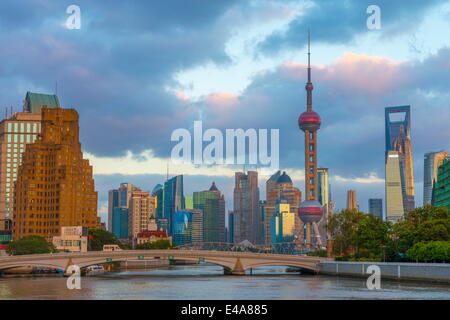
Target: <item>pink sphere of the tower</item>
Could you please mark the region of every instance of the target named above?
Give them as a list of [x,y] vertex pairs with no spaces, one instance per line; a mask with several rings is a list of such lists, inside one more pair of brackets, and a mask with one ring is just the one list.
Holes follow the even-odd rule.
[[319,222],[322,218],[323,214],[323,208],[321,204],[316,200],[308,200],[306,201],[305,201],[299,206],[298,210],[298,214],[301,220],[305,223]]
[[321,125],[321,119],[318,113],[317,113],[313,111],[306,111],[301,114],[298,120],[298,124],[300,129],[304,131],[308,130],[309,131],[314,131],[319,129]]

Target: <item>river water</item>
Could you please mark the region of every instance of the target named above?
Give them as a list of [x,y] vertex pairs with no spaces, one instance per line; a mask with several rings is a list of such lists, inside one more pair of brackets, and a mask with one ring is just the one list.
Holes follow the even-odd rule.
[[290,273],[286,273],[284,267],[265,267],[253,270],[253,274],[248,276],[237,276],[223,275],[223,269],[217,266],[207,265],[205,266],[173,266],[163,269],[123,271],[95,276],[81,277],[81,290],[68,290],[66,284],[68,278],[53,277],[0,278],[0,299],[161,299],[165,300],[172,299],[232,299],[236,300],[251,299],[261,299],[265,300],[278,299],[450,299],[450,285],[442,284],[422,282],[402,282],[382,280],[380,290],[368,290],[364,279],[314,275],[302,275]]

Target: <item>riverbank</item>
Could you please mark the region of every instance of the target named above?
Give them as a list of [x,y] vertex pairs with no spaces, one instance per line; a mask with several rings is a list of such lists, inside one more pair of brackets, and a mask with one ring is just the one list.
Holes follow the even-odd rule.
[[450,283],[450,264],[438,263],[404,263],[382,262],[352,262],[330,261],[325,261],[320,263],[320,269],[319,273],[325,275],[360,277],[367,278],[372,272],[367,272],[369,266],[374,265],[379,266],[381,279],[388,279],[414,281],[442,282],[446,283]]

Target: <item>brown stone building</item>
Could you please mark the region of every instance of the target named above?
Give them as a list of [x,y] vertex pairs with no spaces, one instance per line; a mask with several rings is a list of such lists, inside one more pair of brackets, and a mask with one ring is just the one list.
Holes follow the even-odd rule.
[[44,236],[49,240],[54,236],[60,236],[62,226],[100,227],[100,220],[97,214],[97,193],[94,188],[93,172],[88,160],[83,159],[79,137],[78,113],[73,109],[67,109],[59,108],[51,109],[44,107],[42,111],[41,133],[33,144],[28,144],[22,156],[22,164],[19,168],[14,190],[13,231],[13,239],[19,239],[30,234]]
[[17,176],[18,168],[21,164],[22,154],[24,152],[26,145],[34,142],[41,131],[41,111],[42,107],[53,108],[59,108],[59,102],[57,96],[53,95],[27,92],[24,102],[23,108],[23,112],[10,113],[6,112],[6,117],[0,123],[0,231],[8,229],[6,225],[12,222],[12,217],[14,186]]

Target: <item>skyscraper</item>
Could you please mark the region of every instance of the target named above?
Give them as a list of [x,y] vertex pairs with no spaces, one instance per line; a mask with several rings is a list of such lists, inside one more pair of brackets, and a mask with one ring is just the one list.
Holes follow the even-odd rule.
[[193,193],[193,204],[194,208],[203,211],[203,242],[225,242],[225,204],[224,197],[213,182],[209,190]]
[[438,207],[446,207],[450,211],[450,159],[445,159],[438,169],[438,175],[435,190],[435,205]]
[[290,210],[290,206],[287,200],[282,198],[278,200],[277,199],[276,210],[271,220],[271,232],[272,234],[271,239],[272,243],[283,243],[290,242],[294,241],[297,234],[295,226],[295,218],[298,215]]
[[173,242],[178,245],[182,245],[192,243],[193,224],[192,223],[193,219],[193,215],[191,211],[185,210],[181,210],[174,213],[172,224],[173,228]]
[[347,193],[347,209],[352,210],[359,210],[359,206],[357,201],[356,192],[355,190],[348,190]]
[[318,200],[324,207],[328,207],[328,205],[330,201],[330,196],[329,177],[328,168],[319,168],[317,169],[318,173],[318,177],[317,175],[318,183]]
[[163,185],[159,184],[157,184],[152,191],[152,196],[156,197],[156,204],[157,202],[156,209],[156,220],[158,227],[158,229],[162,229],[167,231],[168,222],[165,222],[163,218],[164,214],[164,189]]
[[231,210],[229,210],[228,213],[228,242],[230,243],[234,243],[234,224],[235,226],[234,219],[234,212]]
[[[386,173],[389,158],[388,156],[390,151],[395,151],[397,153],[401,187],[401,201],[403,204],[403,213],[414,209],[415,205],[414,196],[414,180],[412,155],[411,138],[410,113],[410,106],[397,106],[395,107],[387,107],[385,110],[385,127],[386,149]],[[391,201],[398,202],[398,199],[394,199],[386,194],[386,212],[388,217],[399,214],[399,212],[394,213],[390,212],[391,208]],[[388,180],[386,175],[386,193],[390,187],[388,185],[396,182]],[[395,166],[393,157],[391,157],[390,164]],[[391,177],[396,178],[391,171]],[[393,170],[391,166],[390,170]]]
[[[140,189],[129,183],[121,183],[118,189],[113,189],[108,192],[108,230],[116,234],[119,239],[128,239],[128,234],[124,238],[125,233],[128,233],[128,226],[124,225],[125,217],[126,215],[128,218],[128,211],[130,198],[133,191],[140,191]],[[120,222],[120,225],[115,225],[115,222]],[[122,210],[114,210],[119,207]]]
[[164,183],[163,194],[163,215],[160,221],[159,225],[163,230],[167,231],[169,235],[174,235],[172,234],[173,228],[173,219],[176,211],[180,211],[185,209],[184,195],[183,190],[183,177],[181,174],[170,179]]
[[321,204],[323,208],[323,217],[319,223],[319,228],[321,239],[328,239],[327,226],[328,216],[332,213],[333,204],[331,202],[331,194],[329,180],[329,173],[328,168],[317,168],[318,192],[318,200]]
[[14,183],[17,178],[17,172],[22,160],[22,156],[27,144],[33,143],[41,131],[41,109],[45,106],[48,108],[60,108],[58,99],[56,95],[50,95],[27,92],[23,107],[23,112],[19,112],[12,114],[0,122],[0,195],[0,230],[6,230],[6,226],[4,222],[12,220],[13,203]]
[[262,242],[262,236],[259,228],[261,224],[259,210],[259,198],[258,173],[254,171],[248,171],[247,174],[240,172],[235,172],[234,203],[234,242],[239,243],[245,240],[249,241],[253,244],[258,244]]
[[440,151],[438,152],[429,152],[424,155],[424,174],[423,185],[424,183],[423,189],[423,205],[432,204],[433,192],[434,187],[437,180],[437,175],[439,166],[443,163],[444,159],[448,158],[448,151]]
[[369,213],[370,213],[380,218],[381,219],[383,219],[383,210],[382,199],[369,199],[368,202],[369,209]]
[[83,159],[79,138],[78,113],[73,109],[66,109],[58,108],[50,109],[42,107],[42,133],[33,144],[28,144],[22,156],[22,164],[19,168],[14,193],[14,210],[13,229],[14,239],[18,239],[31,234],[50,238],[54,236],[59,236],[63,226],[83,226],[91,228],[100,228],[100,220],[97,214],[97,193],[94,188],[93,172],[88,160]]
[[[282,198],[288,202],[290,210],[294,213],[298,212],[298,208],[301,202],[301,193],[299,189],[293,186],[293,182],[286,172],[278,171],[270,177],[266,182],[266,203],[264,206],[264,241],[265,245],[269,245],[273,242],[271,238],[272,233],[271,230],[271,221],[273,216],[276,211],[276,203]],[[303,238],[303,224],[297,214],[296,214],[295,223],[296,230],[299,237]]]
[[149,230],[154,223],[156,214],[156,197],[151,196],[149,192],[144,192],[138,189],[131,192],[129,200],[128,217],[129,217],[128,226],[129,226],[128,235],[131,239],[135,239],[138,233]]
[[399,152],[395,151],[389,151],[387,155],[385,170],[385,184],[386,206],[386,218],[388,221],[395,222],[402,218],[404,214],[404,205],[403,198],[402,181],[400,159]]
[[313,111],[312,97],[313,85],[311,79],[310,54],[310,37],[308,32],[308,79],[305,87],[307,94],[307,110],[301,114],[298,120],[299,128],[305,133],[305,148],[304,152],[305,158],[305,200],[300,206],[298,212],[299,216],[306,225],[306,245],[309,246],[312,244],[312,232],[317,240],[314,245],[321,246],[322,244],[318,227],[318,222],[322,219],[323,209],[318,199],[317,168],[317,140],[318,136],[317,133],[321,125],[321,120],[320,115]]

